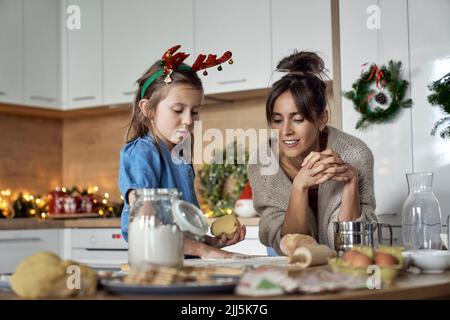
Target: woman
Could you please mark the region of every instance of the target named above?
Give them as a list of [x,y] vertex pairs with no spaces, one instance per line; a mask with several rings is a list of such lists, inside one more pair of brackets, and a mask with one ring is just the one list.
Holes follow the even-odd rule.
[[277,70],[288,73],[273,84],[266,105],[266,118],[271,129],[278,129],[279,139],[270,143],[278,143],[279,151],[278,156],[279,170],[273,175],[262,175],[262,165],[254,160],[254,154],[247,169],[254,194],[254,207],[260,215],[259,234],[260,241],[267,246],[273,248],[278,254],[282,254],[279,244],[283,235],[296,233],[313,236],[320,243],[333,247],[333,221],[376,221],[373,182],[373,156],[369,148],[359,139],[327,125],[328,115],[326,108],[326,85],[323,80],[324,62],[319,56],[311,52],[296,52],[278,62]]

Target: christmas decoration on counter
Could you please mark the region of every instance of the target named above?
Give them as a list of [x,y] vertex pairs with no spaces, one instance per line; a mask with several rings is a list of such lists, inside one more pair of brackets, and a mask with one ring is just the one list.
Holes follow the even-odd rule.
[[253,203],[253,199],[252,190],[249,182],[247,182],[242,191],[241,195],[235,204],[234,210],[237,215],[242,218],[248,218],[256,216],[257,214],[256,210],[254,208]]
[[[438,106],[446,115],[441,119],[435,123],[431,132],[431,135],[435,135],[437,131],[440,127],[445,126],[439,133],[442,139],[450,138],[450,72],[438,80],[431,83],[428,87],[432,93],[428,97],[428,102],[433,106]],[[447,126],[445,127],[446,122]]]
[[344,97],[352,101],[355,109],[361,116],[356,125],[356,129],[367,129],[370,125],[375,124],[388,123],[394,121],[400,110],[404,108],[409,108],[414,104],[410,98],[405,98],[409,83],[408,81],[401,78],[401,61],[395,62],[390,60],[387,67],[384,65],[379,67],[374,63],[371,64],[369,69],[362,73],[361,77],[354,82],[352,86],[353,90],[343,93]]
[[14,218],[15,214],[15,212],[12,205],[11,192],[8,188],[7,190],[2,190],[0,193],[0,218],[10,218],[8,219]]
[[[219,149],[215,155],[220,158],[211,163],[204,164],[199,171],[200,188],[200,193],[206,204],[202,205],[201,208],[207,217],[219,217],[224,215],[233,213],[234,204],[239,197],[244,187],[248,180],[247,172],[248,152],[244,150],[235,142],[228,145],[225,151]],[[226,185],[230,183],[234,184],[231,192],[226,192]],[[238,155],[243,155],[244,159],[238,159]],[[222,160],[220,164],[217,160]]]
[[[80,191],[76,186],[71,189],[57,187],[57,188],[44,196],[38,195],[31,195],[27,193],[20,192],[14,201],[11,200],[11,194],[9,190],[2,191],[0,199],[0,218],[4,217],[11,218],[30,218],[35,217],[44,219],[51,218],[67,218],[93,216],[108,217],[120,217],[123,205],[123,201],[119,203],[111,201],[108,192],[102,195],[98,193],[98,187],[89,188]],[[8,201],[12,204],[8,210]]]

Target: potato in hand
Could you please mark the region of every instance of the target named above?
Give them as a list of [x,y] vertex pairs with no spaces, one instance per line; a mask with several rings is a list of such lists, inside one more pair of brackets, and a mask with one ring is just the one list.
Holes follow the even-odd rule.
[[226,235],[227,239],[232,239],[234,235],[239,228],[241,224],[237,218],[234,214],[228,214],[217,219],[212,223],[211,228],[211,233],[213,236],[220,237],[224,234]]

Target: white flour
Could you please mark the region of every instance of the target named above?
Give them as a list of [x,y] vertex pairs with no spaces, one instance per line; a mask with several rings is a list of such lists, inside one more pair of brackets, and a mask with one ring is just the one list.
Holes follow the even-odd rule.
[[182,266],[184,256],[183,247],[184,243],[183,240],[184,234],[174,225],[164,225],[154,226],[154,222],[143,217],[134,219],[129,226],[129,246],[128,253],[129,263],[132,267],[144,264],[150,264],[162,266]]

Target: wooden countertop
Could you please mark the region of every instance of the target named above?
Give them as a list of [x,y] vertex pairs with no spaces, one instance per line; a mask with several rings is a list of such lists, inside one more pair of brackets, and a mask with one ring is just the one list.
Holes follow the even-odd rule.
[[[224,294],[216,295],[212,294],[206,295],[115,295],[109,294],[101,290],[95,295],[91,297],[86,297],[82,299],[103,300],[131,299],[160,300],[232,300],[241,299],[248,300],[254,299],[259,300],[327,300],[368,299],[402,299],[406,300],[417,299],[450,299],[450,271],[440,274],[418,274],[407,273],[401,274],[394,285],[380,290],[371,290],[367,289],[359,290],[350,290],[327,294],[293,294],[271,297],[253,297],[239,296],[232,294]],[[11,292],[0,292],[0,300],[19,299],[16,295]]]
[[[14,219],[0,219],[0,230],[38,229],[51,229],[74,228],[120,228],[120,218],[104,218],[58,219],[48,219],[26,218],[18,218]],[[259,222],[259,218],[239,218],[240,221],[247,226],[258,226]],[[216,219],[208,219],[209,225]]]

